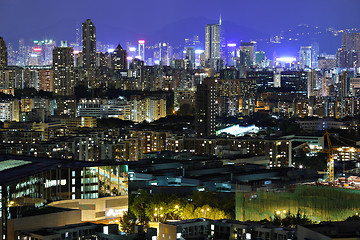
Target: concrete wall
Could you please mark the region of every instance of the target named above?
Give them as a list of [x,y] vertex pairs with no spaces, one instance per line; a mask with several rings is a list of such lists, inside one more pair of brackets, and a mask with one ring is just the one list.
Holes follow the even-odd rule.
[[64,208],[77,209],[81,210],[82,221],[94,221],[115,218],[122,217],[124,211],[128,211],[128,196],[117,196],[115,197],[107,197],[95,199],[79,199],[58,201],[48,204],[51,206]]
[[71,211],[66,211],[54,213],[40,215],[13,219],[8,220],[8,239],[10,240],[15,238],[15,231],[27,230],[31,230],[43,228],[50,228],[72,224],[81,223],[81,210],[73,210]]

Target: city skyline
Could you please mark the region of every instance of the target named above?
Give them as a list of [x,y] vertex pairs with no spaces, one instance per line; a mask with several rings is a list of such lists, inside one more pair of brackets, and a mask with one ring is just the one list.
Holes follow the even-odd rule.
[[[185,1],[181,3],[170,2],[165,4],[160,1],[145,2],[141,1],[135,5],[131,3],[116,3],[109,0],[103,4],[88,4],[84,6],[83,2],[71,2],[65,1],[63,5],[54,6],[40,2],[35,4],[18,0],[1,4],[9,10],[0,16],[0,20],[7,23],[0,26],[0,32],[7,42],[13,42],[23,37],[28,39],[45,37],[71,41],[75,41],[75,29],[86,19],[91,19],[98,28],[98,40],[104,42],[117,41],[121,40],[125,42],[135,38],[157,41],[156,37],[160,31],[163,38],[174,38],[181,35],[182,39],[171,39],[181,41],[186,37],[194,35],[194,31],[198,31],[198,35],[203,35],[202,29],[194,30],[190,23],[196,24],[200,22],[217,23],[221,14],[224,24],[232,24],[246,29],[241,31],[270,35],[283,31],[299,24],[305,24],[317,26],[323,28],[334,27],[339,29],[356,27],[360,25],[360,21],[353,17],[360,5],[359,1],[349,0],[340,5],[338,1],[319,1],[315,2],[307,1],[300,3],[288,3],[282,0],[270,3],[262,0],[255,4],[250,1],[235,2],[229,1],[221,5],[214,7],[214,3],[201,1],[191,2]],[[120,14],[112,13],[110,9],[114,9],[118,7],[127,9]],[[12,19],[10,14],[15,11],[18,13],[18,18]],[[307,14],[295,14],[298,12],[302,13],[305,6]],[[176,31],[169,29],[172,25],[177,26]],[[33,14],[40,10],[41,14]]]

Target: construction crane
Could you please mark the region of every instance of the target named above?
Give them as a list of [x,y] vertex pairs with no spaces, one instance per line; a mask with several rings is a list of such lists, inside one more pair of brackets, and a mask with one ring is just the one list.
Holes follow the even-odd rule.
[[[325,153],[328,155],[327,166],[327,176],[326,181],[329,182],[333,182],[334,180],[334,153],[337,148],[334,148],[331,143],[330,137],[330,133],[326,131],[324,135],[325,138],[326,136],[328,147],[325,149],[311,149],[311,151]],[[310,151],[308,146],[305,143],[303,150],[306,151]]]

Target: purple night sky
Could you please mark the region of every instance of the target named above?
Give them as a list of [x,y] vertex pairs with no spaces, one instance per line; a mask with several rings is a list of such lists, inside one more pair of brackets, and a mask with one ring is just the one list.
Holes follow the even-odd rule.
[[308,24],[313,26],[342,28],[355,27],[360,27],[360,19],[359,14],[360,0],[304,0],[300,1],[290,0],[230,0],[226,1],[202,0],[135,0],[131,1],[107,0],[96,1],[92,0],[65,0],[59,1],[39,0],[35,1],[21,0],[0,0],[1,11],[0,18],[0,35],[7,41],[16,43],[23,36],[26,40],[52,38],[58,41],[61,40],[74,41],[76,24],[80,24],[87,18],[92,19],[97,29],[97,39],[103,42],[115,44],[119,42],[132,41],[143,38],[149,41],[159,41],[160,37],[167,41],[183,41],[184,38],[195,34],[203,36],[205,23],[216,23],[221,13],[224,24],[231,24],[237,26],[244,27],[250,31],[268,34],[275,34],[302,23]]

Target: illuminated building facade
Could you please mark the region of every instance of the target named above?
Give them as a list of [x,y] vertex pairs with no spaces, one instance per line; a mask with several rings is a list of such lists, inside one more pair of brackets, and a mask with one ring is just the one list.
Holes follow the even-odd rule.
[[312,66],[312,47],[310,46],[301,46],[299,54],[299,67],[300,69],[311,68]]
[[83,62],[83,67],[87,69],[90,68],[95,68],[96,64],[96,28],[93,23],[90,19],[87,19],[82,25],[82,42]]
[[[0,209],[1,207],[2,233],[3,239],[7,239],[7,227],[8,219],[15,218],[20,207],[40,207],[50,201],[66,200],[70,201],[86,199],[98,199],[106,197],[127,196],[128,192],[128,166],[121,164],[113,165],[105,163],[98,163],[86,161],[78,162],[62,160],[34,158],[30,157],[12,156],[6,156],[0,155],[0,167],[1,175],[0,180],[1,202]],[[94,209],[93,219],[106,216],[106,209]]]
[[215,136],[215,128],[216,122],[215,124],[216,110],[216,82],[213,78],[206,78],[203,83],[197,86],[197,90],[195,94],[195,104],[196,108],[195,115],[195,135],[198,137]]
[[215,67],[216,63],[217,60],[220,59],[220,25],[218,24],[207,24],[205,30],[205,51],[204,53],[205,57],[205,61],[207,61],[209,67]]
[[118,44],[118,45],[114,51],[111,55],[112,64],[112,68],[116,70],[122,70],[127,69],[127,51],[122,48],[120,44]]
[[5,41],[4,40],[1,36],[0,39],[0,69],[3,68],[7,67],[8,57],[8,55]]
[[145,61],[145,40],[139,40],[138,43],[138,54],[137,58],[138,58],[143,61]]
[[73,49],[70,47],[57,47],[53,49],[53,53],[54,87],[54,95],[58,95],[63,96],[73,95],[75,83],[74,78],[74,60]]

